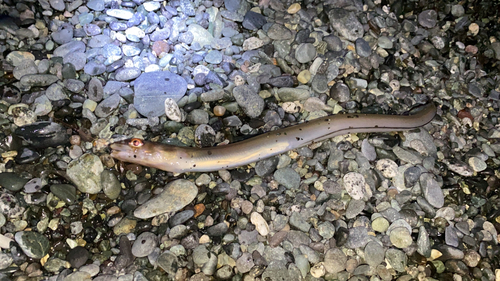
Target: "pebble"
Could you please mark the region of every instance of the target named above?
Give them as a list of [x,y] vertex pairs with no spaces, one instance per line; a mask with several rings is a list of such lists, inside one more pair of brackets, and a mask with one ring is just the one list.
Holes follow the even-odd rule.
[[279,169],[274,172],[274,176],[275,180],[284,186],[288,189],[295,189],[299,188],[300,182],[300,175],[294,170],[290,168],[282,168],[284,169]]
[[406,248],[410,246],[412,242],[412,238],[407,228],[403,227],[395,227],[390,233],[390,240],[392,244],[396,247],[401,248]]
[[404,252],[401,251],[396,249],[391,248],[386,251],[386,252],[385,256],[387,261],[396,271],[400,272],[404,272],[406,271],[407,257]]
[[77,199],[76,193],[76,189],[74,186],[67,184],[55,184],[50,186],[50,191],[61,200],[67,203],[68,204],[73,204]]
[[181,209],[191,202],[195,198],[198,193],[197,187],[191,182],[187,180],[176,180],[171,182],[165,187],[163,192],[137,208],[134,212],[134,216],[138,218],[144,219],[153,217],[164,213],[177,211]]
[[286,27],[283,25],[277,23],[273,23],[269,28],[267,32],[267,35],[270,39],[275,40],[286,40],[291,39],[293,35],[291,31]]
[[85,247],[78,246],[69,251],[67,257],[68,261],[74,269],[75,268],[79,268],[83,266],[87,261],[90,256],[90,254],[87,249],[83,248]]
[[43,87],[48,86],[54,83],[60,79],[57,76],[49,74],[25,74],[27,75],[23,75],[20,79],[20,83],[24,86],[33,87]]
[[259,29],[267,23],[266,17],[261,14],[250,10],[251,11],[247,11],[242,22],[242,26],[247,29],[250,30],[254,31]]
[[[166,71],[161,72],[151,72],[142,74],[134,81],[134,91],[135,95],[134,100],[134,105],[137,111],[146,117],[157,117],[162,115],[166,112],[164,106],[166,98],[170,98],[177,102],[186,93],[187,87],[187,82],[181,77],[173,73]],[[168,92],[164,90],[168,88]]]
[[23,231],[17,232],[14,236],[15,240],[26,256],[36,259],[40,259],[44,257],[48,254],[50,246],[49,240],[43,235],[39,233],[32,231]]
[[105,11],[108,16],[114,17],[119,19],[128,20],[132,18],[134,14],[130,11],[122,9],[109,9]]
[[364,33],[364,30],[362,25],[359,21],[354,13],[350,11],[343,9],[335,8],[328,11],[328,15],[330,22],[331,27],[341,35],[350,41],[354,41],[357,39],[362,37]]
[[342,103],[349,101],[351,98],[349,87],[343,83],[336,83],[331,87],[330,92],[330,96],[335,100]]
[[426,173],[421,175],[419,180],[421,185],[422,191],[423,194],[425,198],[433,207],[437,208],[441,208],[444,204],[444,196],[440,186],[436,181],[432,175]]
[[98,156],[91,154],[87,153],[76,159],[70,162],[67,169],[67,175],[73,182],[76,186],[80,192],[92,194],[97,194],[102,190],[101,179],[101,174],[104,169],[103,165]]
[[311,77],[311,74],[309,70],[303,70],[298,74],[297,79],[300,83],[305,84],[306,84],[310,81]]
[[422,11],[418,16],[418,23],[424,27],[427,28],[433,28],[437,23],[437,12],[434,10],[424,10],[426,11]]
[[368,42],[366,41],[362,38],[358,38],[357,40],[356,38],[355,45],[356,53],[361,57],[369,57],[371,54],[371,48]]
[[241,85],[243,86],[238,86],[233,89],[233,95],[235,99],[238,104],[244,111],[246,115],[252,118],[255,118],[259,116],[264,108],[264,100],[255,92],[247,85]]
[[324,266],[327,272],[332,273],[337,273],[343,271],[346,267],[347,257],[342,251],[340,248],[333,248],[328,250],[325,254],[324,261]]
[[310,97],[310,93],[307,89],[297,88],[282,88],[278,89],[278,95],[283,102],[291,101],[304,100]]
[[155,249],[155,247],[157,243],[157,238],[155,234],[150,232],[142,232],[137,238],[132,246],[132,247],[131,251],[134,256],[139,258],[141,257],[145,257],[151,254]]
[[355,200],[365,200],[371,197],[372,193],[365,181],[365,179],[362,174],[351,172],[346,174],[343,178],[344,187],[349,195]]
[[316,49],[314,45],[310,43],[303,43],[299,45],[298,46],[295,52],[295,58],[301,63],[306,63],[311,61],[315,58],[316,54]]

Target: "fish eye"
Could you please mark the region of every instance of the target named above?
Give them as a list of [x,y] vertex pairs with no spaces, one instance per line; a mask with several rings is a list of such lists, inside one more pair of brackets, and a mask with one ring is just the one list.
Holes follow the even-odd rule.
[[144,144],[143,140],[136,138],[134,138],[130,140],[129,145],[135,148],[137,148],[143,146]]

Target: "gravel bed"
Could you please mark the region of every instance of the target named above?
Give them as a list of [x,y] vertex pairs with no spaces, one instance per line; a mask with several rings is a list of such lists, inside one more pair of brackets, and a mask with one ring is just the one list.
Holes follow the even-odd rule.
[[[101,281],[220,280],[371,280],[500,280],[500,157],[500,63],[499,5],[493,1],[432,1],[310,0],[299,2],[283,0],[176,0],[172,1],[52,0],[0,0],[0,280]],[[256,135],[333,114],[353,113],[406,114],[416,106],[433,102],[439,110],[433,121],[421,128],[403,132],[342,135],[235,169],[201,173],[174,173],[117,161],[109,155],[108,143],[130,137],[189,147],[207,147],[240,141]]]

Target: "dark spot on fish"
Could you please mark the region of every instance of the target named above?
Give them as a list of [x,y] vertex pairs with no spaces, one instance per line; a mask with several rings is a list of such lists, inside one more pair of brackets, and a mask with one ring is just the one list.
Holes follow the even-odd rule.
[[302,128],[299,128],[299,131],[302,131]]
[[193,164],[193,168],[196,167],[196,164]]
[[299,141],[303,138],[297,137],[296,136],[296,140]]
[[208,155],[212,155],[212,151],[208,150],[207,153]]
[[134,153],[133,158],[137,158],[137,154],[136,156]]
[[324,119],[325,122],[329,122],[331,120],[329,119]]
[[179,157],[180,160],[184,158],[180,157]]
[[328,127],[328,131],[329,130],[332,128]]

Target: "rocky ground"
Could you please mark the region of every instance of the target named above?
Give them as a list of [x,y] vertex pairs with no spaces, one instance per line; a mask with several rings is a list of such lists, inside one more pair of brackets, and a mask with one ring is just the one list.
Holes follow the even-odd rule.
[[[182,0],[178,1],[40,0],[0,0],[0,94],[0,249],[0,280],[138,280],[500,280],[500,198],[499,86],[500,28],[498,3],[494,1],[409,1],[309,0],[298,2],[279,0]],[[132,136],[171,144],[197,147],[231,143],[262,133],[332,114],[353,113],[404,114],[416,106],[433,102],[438,106],[438,115],[426,127],[406,132],[343,135],[234,170],[177,174],[113,160],[106,147],[110,142]]]

